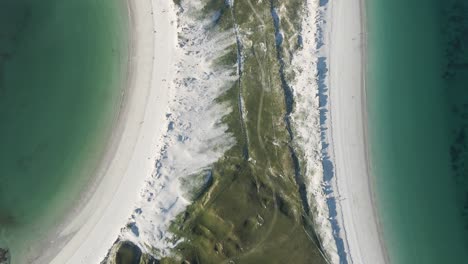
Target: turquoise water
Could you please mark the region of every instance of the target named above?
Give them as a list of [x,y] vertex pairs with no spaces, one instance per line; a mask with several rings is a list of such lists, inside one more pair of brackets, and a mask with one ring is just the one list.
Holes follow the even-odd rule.
[[33,247],[43,238],[46,230],[60,222],[61,216],[79,197],[80,192],[85,188],[102,154],[121,99],[123,74],[126,60],[126,18],[122,2],[110,0],[0,0],[0,212],[0,247],[8,247],[12,252],[13,263],[21,263],[20,256],[26,255],[26,248]]
[[466,216],[468,208],[468,158],[465,134],[468,123],[468,56],[465,50],[468,46],[468,30],[466,1],[454,0],[445,1],[431,0],[377,0],[368,2],[369,55],[368,84],[372,162],[372,169],[376,179],[376,190],[385,238],[392,263],[468,263],[468,237]]

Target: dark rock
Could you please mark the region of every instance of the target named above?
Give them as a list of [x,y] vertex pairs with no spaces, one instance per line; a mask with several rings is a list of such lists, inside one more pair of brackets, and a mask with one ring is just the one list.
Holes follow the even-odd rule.
[[0,264],[10,264],[11,258],[10,254],[8,249],[6,249],[0,248]]
[[127,241],[124,241],[120,246],[117,252],[115,262],[117,264],[139,264],[142,254],[142,252],[140,248],[131,242]]

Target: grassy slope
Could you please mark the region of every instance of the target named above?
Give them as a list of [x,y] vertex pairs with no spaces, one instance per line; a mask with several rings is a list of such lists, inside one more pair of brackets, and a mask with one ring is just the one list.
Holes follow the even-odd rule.
[[[240,109],[238,98],[242,97],[246,111],[244,121],[239,110],[224,118],[239,143],[226,153],[224,158],[213,165],[213,184],[172,226],[173,231],[186,240],[176,248],[176,255],[192,263],[229,263],[230,259],[238,263],[326,263],[313,239],[305,232],[311,228],[304,224],[305,214],[295,177],[295,170],[289,148],[291,141],[285,122],[286,111],[284,93],[279,74],[280,69],[275,41],[275,33],[271,11],[272,1],[236,0],[233,9],[227,7],[224,0],[206,0],[206,14],[221,9],[222,15],[218,23],[218,30],[233,30],[233,25],[238,24],[242,53],[244,58],[243,69],[239,82],[218,100],[228,102],[236,109]],[[285,3],[291,21],[281,23],[286,39],[293,38],[295,33],[299,31],[298,11],[302,6],[301,2],[292,0]],[[237,46],[233,46],[230,54],[218,60],[220,67],[236,65],[237,61]],[[295,43],[290,43],[285,41],[281,53],[287,60],[289,51],[295,48]],[[164,258],[161,263],[180,263],[180,258]]]

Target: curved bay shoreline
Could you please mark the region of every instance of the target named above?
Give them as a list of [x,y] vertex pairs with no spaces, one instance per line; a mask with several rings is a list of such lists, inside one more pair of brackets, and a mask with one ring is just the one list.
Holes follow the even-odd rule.
[[[152,5],[152,1],[135,1],[129,0],[121,2],[127,6],[129,18],[130,47],[128,57],[127,86],[125,90],[117,121],[110,137],[106,153],[100,164],[93,182],[86,192],[82,195],[79,203],[65,218],[64,224],[52,231],[48,239],[41,246],[42,252],[40,258],[36,258],[30,263],[100,263],[119,235],[121,228],[125,226],[137,200],[144,181],[154,170],[154,165],[161,143],[161,138],[167,127],[165,116],[168,98],[166,79],[171,79],[174,52],[170,52],[176,46],[176,33],[173,14],[169,12],[171,4],[160,0],[157,5]],[[154,12],[161,15],[153,16]]]

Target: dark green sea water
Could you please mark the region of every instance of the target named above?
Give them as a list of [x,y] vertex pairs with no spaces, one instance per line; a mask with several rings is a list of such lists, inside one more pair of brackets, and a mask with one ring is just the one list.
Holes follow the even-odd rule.
[[13,263],[17,263],[27,247],[34,246],[42,238],[46,230],[57,224],[70,206],[80,198],[80,193],[86,186],[101,157],[121,99],[123,78],[126,65],[126,11],[120,1],[110,0],[0,0],[0,247],[9,247],[13,255]]
[[468,1],[458,0],[373,0],[368,2],[369,60],[369,83],[368,87],[370,120],[371,146],[373,165],[372,169],[376,179],[376,191],[386,241],[392,263],[404,264],[429,263],[468,263],[468,148],[466,140],[468,125]]

